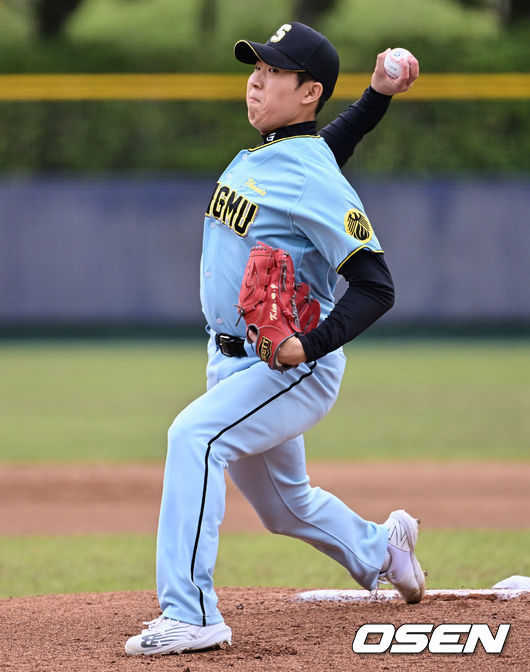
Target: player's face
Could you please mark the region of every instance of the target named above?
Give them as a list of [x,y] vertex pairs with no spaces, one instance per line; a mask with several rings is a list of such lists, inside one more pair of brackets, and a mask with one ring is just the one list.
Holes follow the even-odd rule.
[[307,86],[298,87],[298,77],[296,72],[283,70],[268,65],[258,60],[248,80],[246,99],[249,121],[251,125],[263,134],[284,126],[308,120],[314,118],[314,108],[303,101],[307,99]]

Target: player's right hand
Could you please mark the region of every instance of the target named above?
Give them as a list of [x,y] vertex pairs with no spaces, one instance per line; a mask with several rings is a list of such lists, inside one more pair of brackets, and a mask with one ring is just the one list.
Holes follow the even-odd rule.
[[374,71],[371,80],[371,86],[379,93],[392,96],[406,91],[410,89],[419,75],[419,61],[411,54],[402,65],[402,71],[400,77],[393,79],[387,74],[384,66],[385,56],[392,50],[390,48],[378,54]]

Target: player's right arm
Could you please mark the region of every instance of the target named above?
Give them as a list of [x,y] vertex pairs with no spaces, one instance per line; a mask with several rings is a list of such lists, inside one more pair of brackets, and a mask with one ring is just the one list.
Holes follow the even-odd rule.
[[333,153],[338,164],[342,168],[353,153],[357,145],[364,136],[376,126],[383,117],[387,110],[393,95],[407,91],[418,77],[419,71],[419,63],[412,55],[403,67],[400,77],[395,79],[390,78],[384,68],[384,60],[388,50],[378,54],[370,85],[364,92],[361,98],[352,104],[333,121],[318,133],[323,137]]

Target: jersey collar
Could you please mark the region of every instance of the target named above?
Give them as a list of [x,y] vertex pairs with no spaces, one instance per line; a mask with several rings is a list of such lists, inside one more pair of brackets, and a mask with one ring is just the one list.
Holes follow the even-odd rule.
[[266,144],[278,140],[301,135],[317,135],[317,123],[315,119],[311,121],[303,122],[282,127],[275,130],[269,133],[262,135],[263,143]]

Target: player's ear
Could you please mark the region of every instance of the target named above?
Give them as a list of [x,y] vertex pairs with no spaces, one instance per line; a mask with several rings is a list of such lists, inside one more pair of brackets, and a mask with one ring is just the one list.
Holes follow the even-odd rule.
[[306,88],[304,94],[302,102],[304,104],[310,104],[314,102],[319,100],[322,94],[323,90],[323,86],[320,82],[314,81],[310,81],[306,83]]

